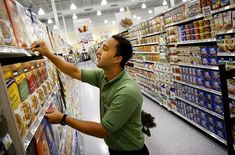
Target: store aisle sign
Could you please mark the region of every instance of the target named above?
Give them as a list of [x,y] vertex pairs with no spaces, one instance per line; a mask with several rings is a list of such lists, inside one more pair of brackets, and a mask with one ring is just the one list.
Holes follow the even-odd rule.
[[77,39],[78,43],[87,43],[93,40],[93,39],[90,23],[90,19],[88,18],[83,18],[85,19],[81,19],[73,20],[73,22],[74,26]]

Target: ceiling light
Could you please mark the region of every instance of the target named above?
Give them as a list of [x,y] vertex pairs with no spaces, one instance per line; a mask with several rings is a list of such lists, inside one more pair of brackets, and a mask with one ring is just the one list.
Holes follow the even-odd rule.
[[162,6],[163,5],[164,6],[168,4],[166,0],[163,0]]
[[105,21],[104,19],[104,23],[107,24],[108,22],[107,18]]
[[45,15],[45,11],[41,8],[39,8],[38,13],[38,15]]
[[71,3],[70,8],[70,10],[74,10],[77,9],[76,5],[73,3]]
[[125,11],[123,7],[121,7],[120,10],[120,12],[124,12]]
[[47,22],[48,24],[52,24],[53,22],[51,18],[49,18]]
[[103,6],[107,5],[107,1],[106,0],[102,0],[101,3],[102,7]]
[[139,20],[142,18],[139,16],[136,18]]
[[142,9],[145,9],[147,7],[145,3],[142,3]]
[[113,19],[112,24],[116,24],[116,21],[114,20]]
[[89,23],[92,23],[92,20],[89,20]]
[[74,20],[78,19],[77,18],[76,14],[73,14],[72,19]]
[[150,8],[148,12],[150,14],[152,14],[153,12]]
[[57,29],[57,25],[54,25],[53,28],[54,29],[56,30]]
[[102,14],[102,13],[99,9],[97,12],[97,16],[101,16]]
[[186,2],[188,0],[183,0],[181,1]]
[[133,15],[133,19],[136,19],[138,17],[135,15]]

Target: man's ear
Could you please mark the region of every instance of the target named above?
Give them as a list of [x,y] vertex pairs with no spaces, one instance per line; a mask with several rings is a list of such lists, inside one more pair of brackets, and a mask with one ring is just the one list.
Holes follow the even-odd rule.
[[114,59],[114,63],[119,63],[120,64],[122,60],[122,56],[115,56]]

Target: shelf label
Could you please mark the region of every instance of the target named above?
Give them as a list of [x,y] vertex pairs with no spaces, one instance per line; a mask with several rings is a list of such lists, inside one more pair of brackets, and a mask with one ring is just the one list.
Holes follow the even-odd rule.
[[210,6],[209,6],[202,8],[202,9],[204,17],[205,20],[209,20],[212,19],[212,12]]

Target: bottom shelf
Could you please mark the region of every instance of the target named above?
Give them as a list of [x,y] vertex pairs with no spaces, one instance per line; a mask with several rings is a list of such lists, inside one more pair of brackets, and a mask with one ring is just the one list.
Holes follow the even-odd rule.
[[[205,133],[211,137],[212,137],[223,144],[227,145],[225,144],[227,144],[226,140],[220,137],[214,133],[204,128],[191,120],[182,115],[176,111],[170,110],[159,101],[154,97],[143,91],[142,92],[142,93],[156,102],[162,106],[166,108],[174,114],[178,116],[179,117],[192,125]],[[234,143],[234,147],[235,149],[235,145]]]

